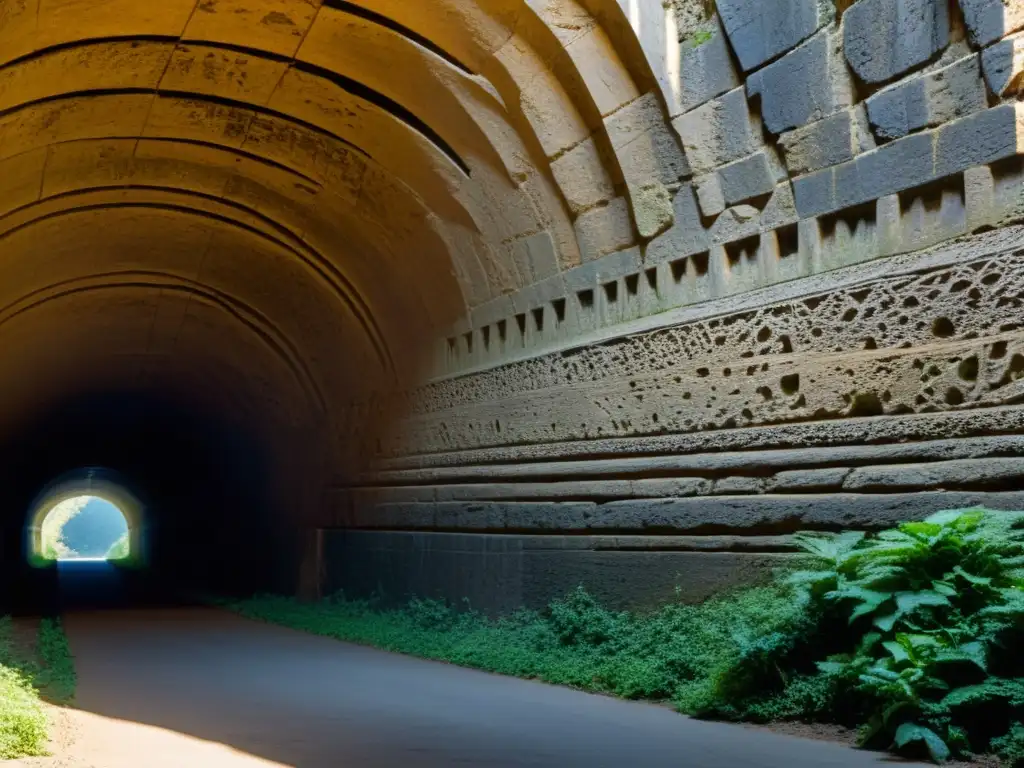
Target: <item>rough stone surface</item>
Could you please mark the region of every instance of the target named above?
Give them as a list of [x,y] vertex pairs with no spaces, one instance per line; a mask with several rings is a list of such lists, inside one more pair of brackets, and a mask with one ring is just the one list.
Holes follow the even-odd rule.
[[1008,34],[1024,27],[1024,8],[1014,0],[959,0],[972,41],[977,45],[986,45]]
[[716,172],[719,182],[719,187],[725,203],[731,205],[744,202],[769,193],[774,189],[775,183],[774,173],[769,161],[767,152],[762,150],[747,158],[723,166]]
[[777,473],[773,476],[770,487],[773,492],[814,492],[837,491],[842,487],[844,479],[850,474],[850,468],[832,468],[789,470]]
[[613,197],[615,192],[594,139],[587,139],[551,163],[551,170],[571,210],[577,214]]
[[889,139],[899,138],[919,129],[938,125],[987,108],[987,99],[977,56],[970,56],[942,69],[902,81],[874,95],[867,100],[867,108],[872,127],[880,138]]
[[858,149],[855,145],[855,118],[853,110],[845,110],[835,115],[782,134],[780,140],[788,169],[795,175],[804,174],[851,160]]
[[620,197],[613,199],[606,204],[587,210],[576,219],[575,226],[584,260],[591,261],[611,252],[624,249],[633,244],[629,201]]
[[982,66],[987,83],[993,92],[1001,96],[1008,96],[1024,92],[1024,33],[1003,40],[985,49],[981,54]]
[[691,41],[681,47],[679,66],[680,111],[688,111],[741,85],[728,46],[725,34],[716,15],[713,24],[706,34],[710,34],[710,38],[702,42]]
[[950,37],[950,23],[947,0],[859,0],[844,13],[843,21],[845,54],[853,71],[865,82],[874,84],[888,81],[925,63],[948,44]]
[[760,144],[756,122],[749,109],[743,88],[737,88],[714,100],[675,119],[673,124],[682,141],[691,166],[695,172],[708,171],[717,166],[753,153]]
[[710,173],[695,180],[697,198],[702,212],[704,216],[713,217],[721,213],[727,207],[720,177],[717,173]]
[[797,208],[801,216],[814,216],[835,211],[928,183],[983,163],[991,163],[1017,154],[1024,133],[1020,116],[1024,111],[1020,105],[1004,104],[886,144],[849,162],[795,179],[794,188]]
[[833,3],[820,0],[764,0],[752,3],[747,0],[718,0],[716,5],[735,52],[744,70],[750,71],[797,45],[816,31],[833,20],[835,13]]
[[853,104],[852,87],[837,51],[838,37],[829,29],[825,29],[777,61],[750,75],[746,81],[749,94],[761,96],[764,123],[768,130],[776,134],[811,123]]
[[1000,458],[992,458],[883,467],[866,467],[853,470],[842,484],[845,489],[865,492],[887,490],[1004,486],[1008,488],[1020,487],[1020,482],[1024,474],[1024,466],[1018,459]]

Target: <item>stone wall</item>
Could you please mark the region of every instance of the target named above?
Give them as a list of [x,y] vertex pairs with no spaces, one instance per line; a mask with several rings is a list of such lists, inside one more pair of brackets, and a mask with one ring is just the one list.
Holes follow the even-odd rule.
[[[582,143],[551,164],[574,212],[583,263],[479,306],[441,342],[434,380],[386,402],[366,401],[354,413],[385,412],[402,416],[365,448],[378,459],[363,477],[331,492],[327,542],[328,588],[444,596],[495,611],[542,603],[580,581],[618,605],[638,605],[674,595],[699,600],[715,589],[762,577],[793,549],[791,534],[805,529],[875,528],[958,505],[1024,508],[1024,380],[1024,227],[1024,131],[1024,5],[996,0],[798,0],[638,3],[620,0],[658,87],[620,110],[645,131],[620,134],[605,120],[618,157],[659,158],[656,168],[624,162],[634,221],[572,157],[600,150]],[[644,218],[669,199],[672,216]]]

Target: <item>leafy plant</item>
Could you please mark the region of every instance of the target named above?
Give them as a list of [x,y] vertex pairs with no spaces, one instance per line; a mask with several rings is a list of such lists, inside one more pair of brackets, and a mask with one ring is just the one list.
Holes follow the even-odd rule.
[[[869,537],[859,533],[797,535],[802,549],[817,560],[817,568],[792,573],[786,580],[803,594],[815,624],[812,648],[823,686],[831,684],[833,711],[817,715],[859,721],[861,745],[905,752],[927,752],[937,763],[955,754],[989,750],[994,738],[1002,738],[1024,706],[1024,690],[1015,649],[1024,637],[1024,581],[1020,570],[1024,561],[1024,514],[972,509],[944,511]],[[825,634],[848,637],[848,647],[837,653],[821,641]],[[774,660],[782,679],[787,666],[799,668],[800,661],[792,655]],[[730,690],[720,690],[721,705],[730,703]],[[744,659],[740,667],[758,669],[756,662]],[[750,713],[752,705],[735,708],[740,716]]]

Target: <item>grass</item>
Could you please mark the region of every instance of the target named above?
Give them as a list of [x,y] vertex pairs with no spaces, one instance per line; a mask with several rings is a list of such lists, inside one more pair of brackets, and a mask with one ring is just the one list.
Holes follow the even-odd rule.
[[0,760],[47,755],[48,723],[42,702],[69,703],[74,695],[76,676],[67,641],[59,620],[43,619],[39,628],[36,651],[39,658],[27,658],[24,649],[18,648],[14,640],[14,626],[9,616],[0,619]]
[[674,702],[681,711],[691,711],[706,699],[718,675],[736,664],[749,642],[792,625],[802,614],[783,587],[755,588],[696,606],[673,604],[647,614],[611,611],[601,606],[582,588],[542,612],[521,611],[504,619],[490,620],[475,612],[458,612],[438,601],[414,600],[400,610],[382,610],[369,601],[347,600],[341,596],[315,603],[303,603],[291,598],[263,596],[223,604],[243,615],[329,637],[429,659],[626,698]]
[[312,604],[268,595],[224,604],[244,615],[319,634],[425,658],[627,698],[673,702],[680,711],[705,718],[753,722],[796,720],[856,728],[860,746],[939,761],[996,754],[1007,767],[1024,768],[1024,614],[1024,513],[978,509],[948,510],[877,533],[799,534],[794,539],[805,554],[774,585],[747,589],[694,606],[671,604],[645,614],[607,610],[581,588],[539,612],[523,611],[496,621],[431,600],[414,600],[403,608],[387,610],[372,602],[335,598]]

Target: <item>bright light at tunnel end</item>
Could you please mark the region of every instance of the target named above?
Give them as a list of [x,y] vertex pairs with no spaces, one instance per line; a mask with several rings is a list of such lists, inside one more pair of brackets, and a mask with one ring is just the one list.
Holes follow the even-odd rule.
[[26,525],[26,560],[35,567],[51,567],[56,563],[113,563],[126,566],[138,566],[142,563],[141,538],[143,507],[137,496],[111,470],[81,469],[66,474],[49,484],[37,497],[29,509]]

